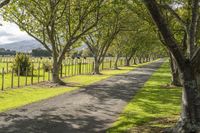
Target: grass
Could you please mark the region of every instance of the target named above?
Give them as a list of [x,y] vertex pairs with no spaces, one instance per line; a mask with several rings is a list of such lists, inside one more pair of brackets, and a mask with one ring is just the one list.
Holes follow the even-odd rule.
[[74,86],[70,87],[63,86],[61,87],[57,87],[49,88],[51,87],[46,87],[39,85],[28,86],[16,89],[8,89],[4,91],[0,92],[0,112],[1,112],[15,108],[31,103],[45,99],[52,97],[68,92],[75,90],[87,85],[100,81],[115,75],[118,74],[126,73],[132,70],[136,67],[143,65],[145,64],[139,64],[141,65],[136,65],[129,67],[119,67],[119,70],[104,70],[102,71],[102,75],[80,75],[67,78],[64,79],[64,81],[71,83],[75,83]]
[[165,128],[168,127],[173,126],[171,125],[175,123],[178,118],[180,112],[181,96],[181,88],[180,88],[168,86],[166,85],[170,83],[171,76],[170,74],[169,63],[165,62],[152,76],[145,84],[143,88],[137,93],[124,109],[123,113],[121,115],[117,120],[107,132],[110,133],[122,133],[126,132],[137,133],[154,133],[159,132]]

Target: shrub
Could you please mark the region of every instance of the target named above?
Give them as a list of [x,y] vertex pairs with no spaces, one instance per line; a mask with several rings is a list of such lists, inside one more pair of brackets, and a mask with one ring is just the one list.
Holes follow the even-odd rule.
[[46,73],[47,72],[51,71],[52,67],[51,63],[47,62],[46,62],[44,63],[43,64],[43,69]]
[[26,74],[26,69],[28,73],[27,74],[29,73],[31,69],[31,65],[30,58],[28,55],[20,53],[16,54],[13,65],[14,72],[18,75],[18,68],[20,71],[19,75],[21,76],[25,76]]

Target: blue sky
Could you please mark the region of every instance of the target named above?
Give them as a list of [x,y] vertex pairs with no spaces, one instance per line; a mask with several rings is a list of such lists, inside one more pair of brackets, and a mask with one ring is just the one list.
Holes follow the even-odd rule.
[[1,22],[2,26],[0,26],[0,45],[8,43],[10,43],[26,40],[32,40],[32,39],[26,32],[22,32],[18,27],[16,24],[3,21],[2,20],[0,17],[0,24]]

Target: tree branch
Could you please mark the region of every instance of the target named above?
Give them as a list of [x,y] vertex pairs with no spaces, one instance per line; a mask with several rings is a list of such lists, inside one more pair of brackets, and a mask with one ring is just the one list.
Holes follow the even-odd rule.
[[3,0],[0,4],[0,8],[1,8],[6,5],[9,4],[10,0]]

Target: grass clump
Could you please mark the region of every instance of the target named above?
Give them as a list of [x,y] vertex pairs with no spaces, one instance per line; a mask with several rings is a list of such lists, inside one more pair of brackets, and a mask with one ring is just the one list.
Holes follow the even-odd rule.
[[13,68],[15,73],[18,75],[23,76],[30,72],[31,68],[31,66],[30,57],[28,55],[21,53],[17,53],[19,54],[16,54],[13,64]]

